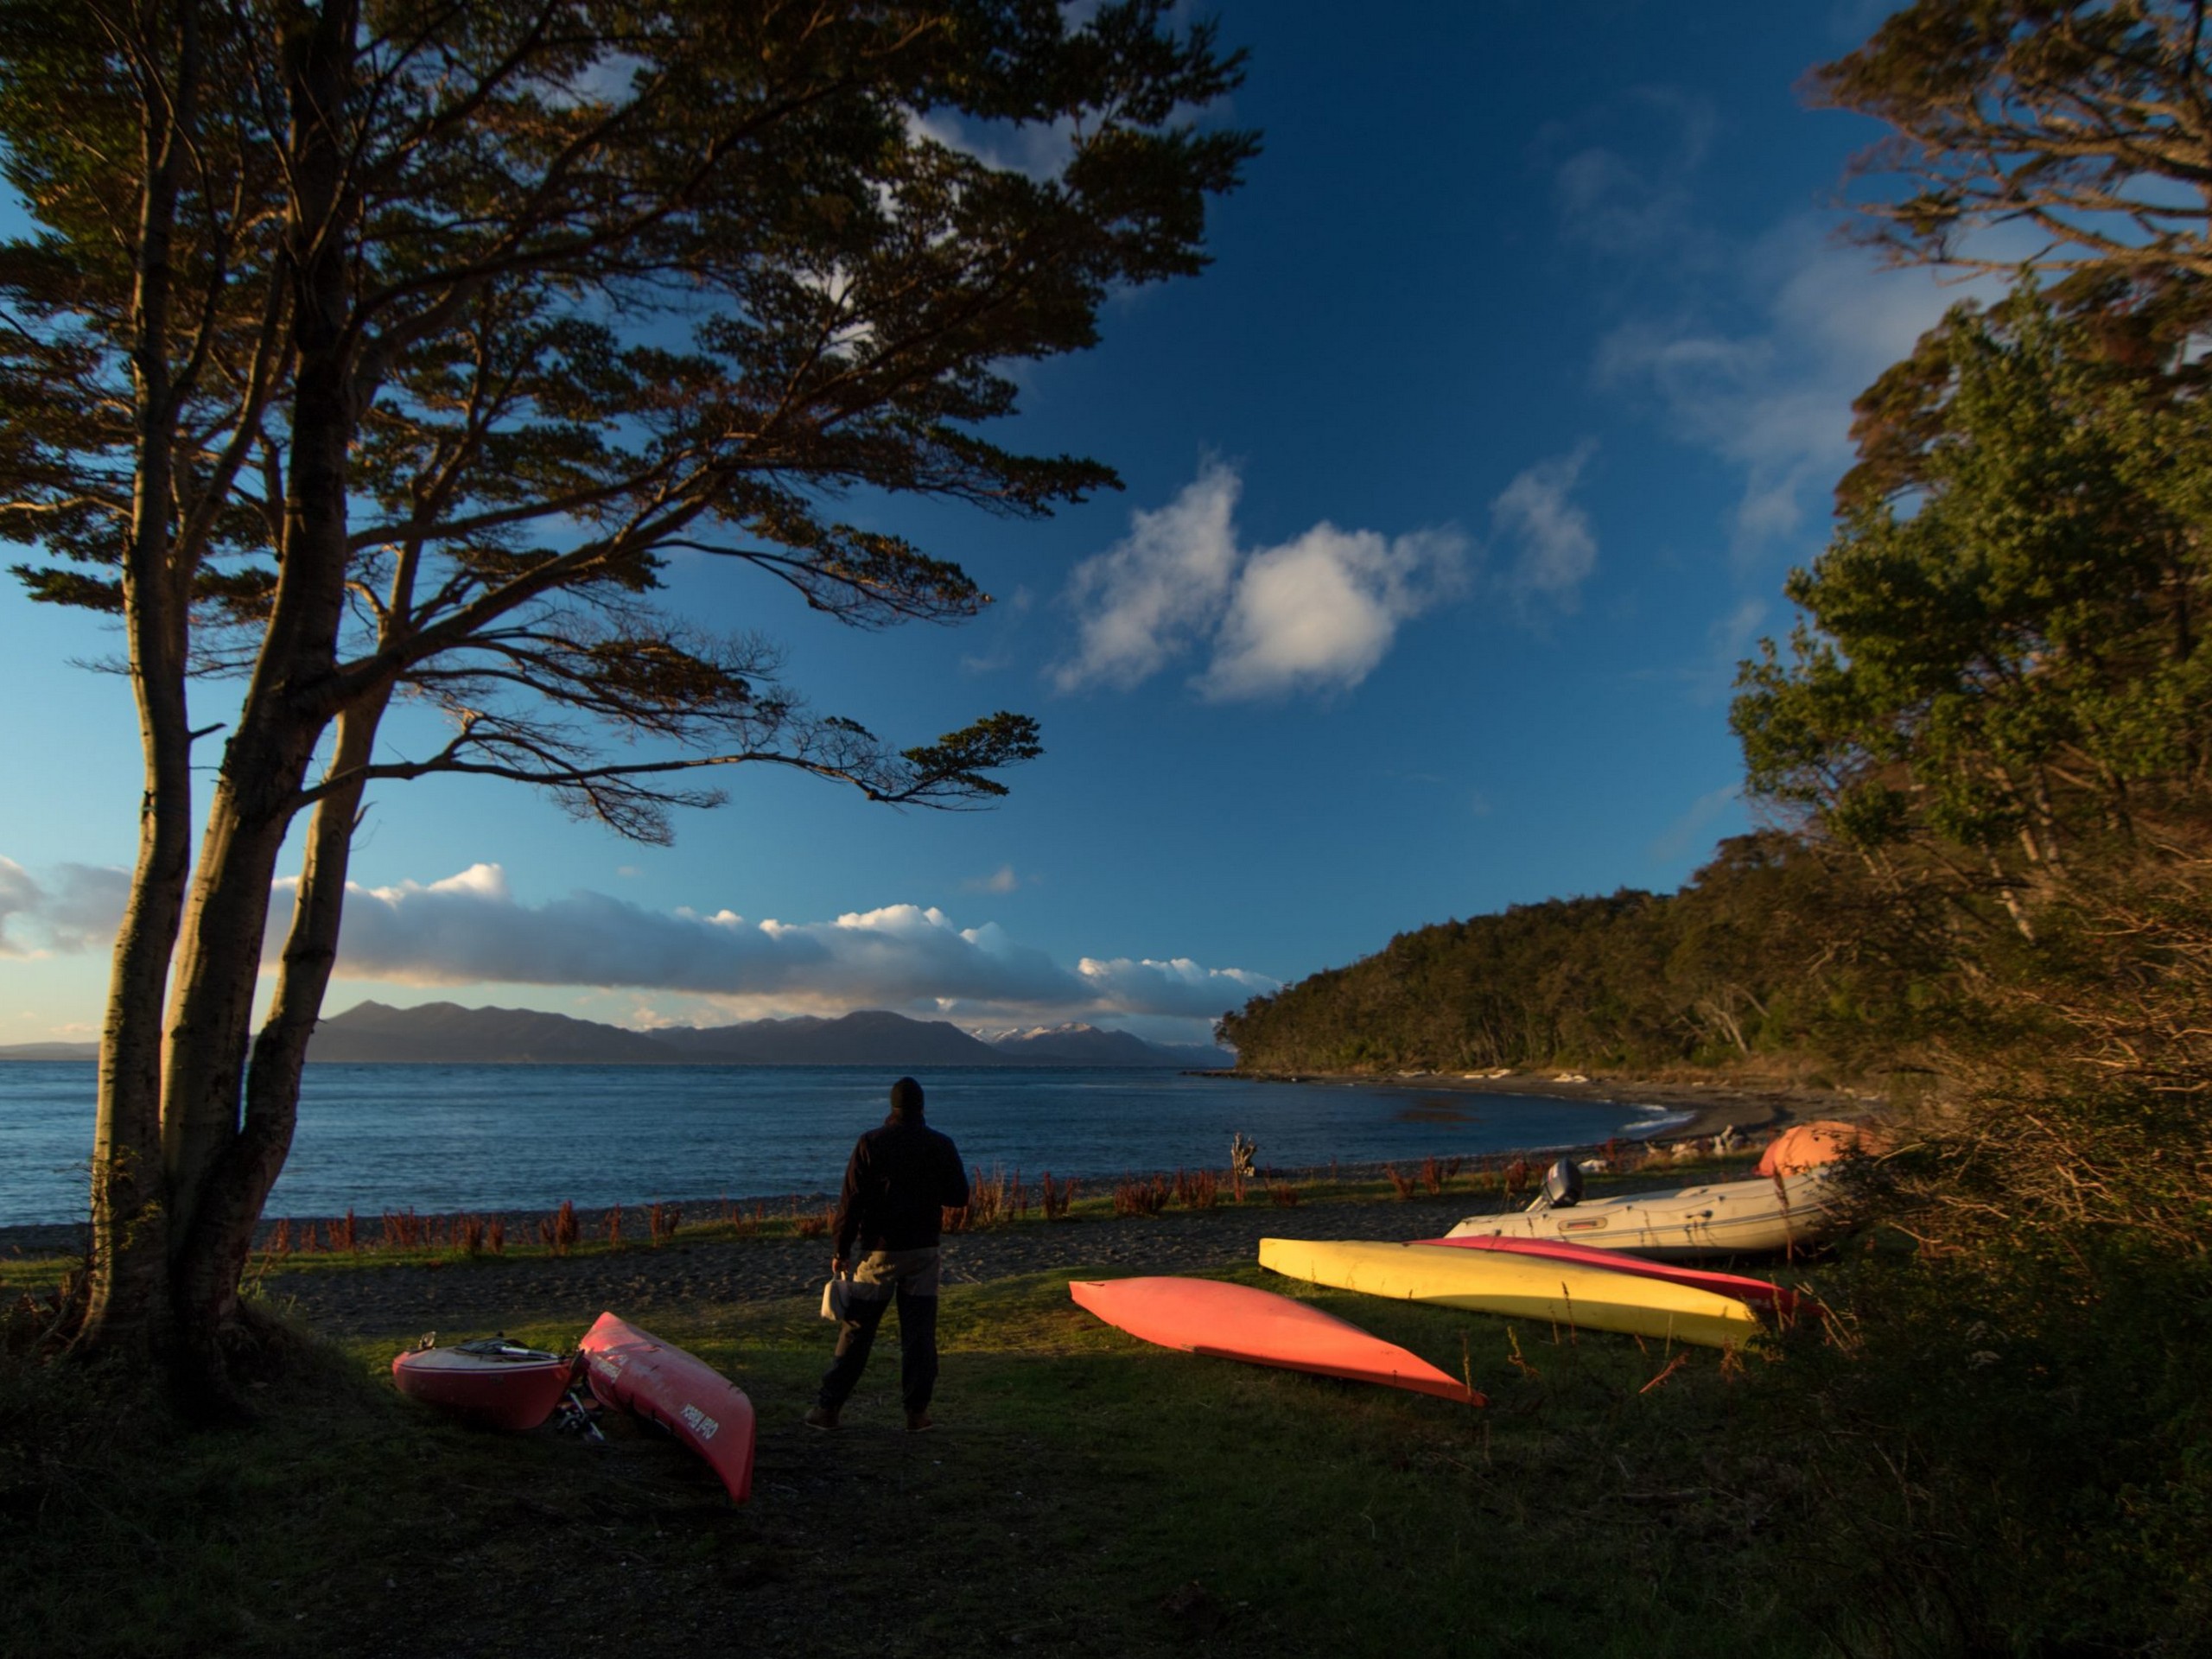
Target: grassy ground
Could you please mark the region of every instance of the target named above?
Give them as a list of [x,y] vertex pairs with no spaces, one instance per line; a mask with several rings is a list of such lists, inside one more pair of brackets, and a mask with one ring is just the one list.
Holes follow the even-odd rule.
[[[10,1542],[0,1560],[0,1651],[104,1654],[537,1654],[550,1642],[620,1640],[632,1653],[969,1654],[1024,1647],[1074,1653],[1541,1654],[1803,1653],[1808,1643],[1789,1544],[1815,1503],[1764,1417],[1764,1361],[1682,1350],[1355,1297],[1237,1269],[1224,1275],[1310,1298],[1478,1384],[1491,1408],[1148,1349],[1072,1306],[1064,1272],[947,1290],[938,1432],[903,1433],[890,1332],[838,1434],[801,1427],[831,1333],[803,1302],[690,1308],[653,1323],[742,1385],[760,1414],[754,1498],[733,1509],[701,1462],[613,1416],[605,1447],[544,1432],[506,1436],[452,1427],[396,1396],[385,1379],[390,1344],[308,1344],[257,1392],[267,1421],[256,1430],[187,1436],[137,1413],[107,1414],[79,1373],[0,1373],[0,1493]],[[572,1330],[515,1333],[561,1347]]]

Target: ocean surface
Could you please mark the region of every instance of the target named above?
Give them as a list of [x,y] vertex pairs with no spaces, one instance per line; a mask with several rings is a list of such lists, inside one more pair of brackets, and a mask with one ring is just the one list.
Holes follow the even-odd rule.
[[[880,1068],[704,1066],[315,1065],[306,1070],[296,1139],[266,1213],[314,1217],[412,1208],[422,1214],[548,1209],[567,1198],[580,1206],[834,1192],[856,1135],[883,1120],[889,1077]],[[1256,1141],[1260,1166],[1282,1169],[1539,1149],[1649,1135],[1685,1121],[1686,1114],[1649,1106],[1423,1090],[1417,1080],[1389,1084],[1278,1084],[1116,1069],[991,1069],[923,1071],[931,1123],[953,1136],[969,1165],[1096,1181],[1181,1166],[1226,1169],[1232,1134]],[[69,1223],[84,1217],[96,1097],[93,1065],[83,1063],[0,1063],[0,1224]]]

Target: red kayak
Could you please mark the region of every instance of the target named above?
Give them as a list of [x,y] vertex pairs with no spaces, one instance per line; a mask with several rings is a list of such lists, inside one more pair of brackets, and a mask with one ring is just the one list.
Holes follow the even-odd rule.
[[495,1338],[448,1348],[427,1348],[403,1353],[394,1358],[391,1368],[395,1385],[400,1393],[482,1426],[511,1430],[533,1429],[551,1415],[569,1385],[574,1368],[570,1359]]
[[1638,1276],[1660,1280],[1732,1298],[1761,1313],[1786,1320],[1818,1309],[1817,1303],[1790,1290],[1756,1278],[1714,1271],[1689,1268],[1614,1249],[1603,1249],[1562,1241],[1486,1236],[1461,1236],[1413,1241],[1422,1245],[1482,1249],[1567,1261]]
[[582,1355],[592,1392],[606,1406],[623,1409],[663,1426],[710,1465],[735,1503],[745,1503],[750,1490],[755,1449],[755,1414],[747,1395],[702,1360],[630,1325],[610,1313],[603,1313],[582,1341]]
[[1207,1280],[1160,1276],[1070,1283],[1072,1300],[1102,1319],[1142,1340],[1185,1351],[1394,1387],[1478,1406],[1487,1404],[1486,1397],[1413,1354],[1308,1304],[1260,1289]]

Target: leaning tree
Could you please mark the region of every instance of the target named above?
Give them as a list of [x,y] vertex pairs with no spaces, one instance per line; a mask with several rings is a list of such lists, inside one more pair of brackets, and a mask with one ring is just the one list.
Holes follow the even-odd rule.
[[1805,88],[1815,105],[1853,110],[1885,122],[1891,132],[1860,156],[1854,169],[1863,181],[1894,181],[1853,203],[1867,237],[1897,259],[2009,273],[2028,263],[2044,272],[2090,270],[2165,281],[2177,274],[2212,277],[2212,38],[2208,38],[2207,0],[1917,0],[1891,15],[1861,48],[1811,72]]
[[[835,511],[849,493],[933,497],[1033,517],[1115,482],[1094,461],[1013,453],[982,434],[1016,404],[1004,365],[1090,347],[1108,294],[1200,269],[1205,199],[1233,186],[1253,138],[1195,121],[1239,76],[1208,28],[1173,29],[1167,0],[1118,0],[1074,25],[1053,0],[537,0],[512,8],[429,0],[0,0],[0,161],[38,228],[0,251],[0,534],[44,556],[16,568],[36,599],[112,613],[126,639],[146,766],[138,859],[116,950],[99,1067],[90,1289],[80,1345],[166,1373],[203,1408],[226,1405],[242,1264],[292,1135],[304,1051],[335,958],[351,837],[369,785],[436,772],[533,783],[626,836],[664,838],[671,806],[713,804],[710,768],[760,762],[844,781],[875,800],[957,806],[1004,792],[990,772],[1039,753],[1033,722],[1003,711],[931,743],[899,748],[785,688],[771,645],[689,620],[663,594],[680,555],[746,563],[847,625],[963,618],[988,601],[959,566]],[[270,1013],[251,1017],[279,854],[296,828],[305,849]],[[396,754],[379,728],[404,701],[441,710],[449,735],[429,753]],[[195,850],[193,754],[226,734]]]

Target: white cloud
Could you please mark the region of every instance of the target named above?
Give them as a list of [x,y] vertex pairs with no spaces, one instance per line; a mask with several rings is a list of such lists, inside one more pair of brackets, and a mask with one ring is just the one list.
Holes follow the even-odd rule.
[[1740,468],[1745,482],[1730,524],[1736,550],[1744,558],[1826,519],[1825,493],[1853,461],[1848,432],[1855,398],[1966,293],[1922,271],[1881,271],[1867,251],[1837,244],[1824,222],[1803,216],[1783,224],[1745,253],[1740,267],[1764,315],[1761,326],[1737,333],[1711,329],[1692,319],[1635,320],[1617,329],[1600,346],[1596,366],[1601,385],[1644,386],[1656,395],[1671,430]]
[[1134,513],[1130,534],[1111,550],[1076,567],[1066,598],[1080,616],[1077,651],[1053,671],[1063,691],[1097,683],[1132,687],[1204,640],[1211,643],[1211,662],[1193,683],[1209,700],[1229,701],[1356,687],[1386,656],[1402,624],[1459,593],[1464,586],[1465,540],[1455,530],[1426,530],[1395,537],[1321,523],[1276,547],[1241,548],[1233,520],[1242,484],[1234,468],[1212,461],[1166,509]]
[[1694,223],[1690,183],[1712,149],[1722,124],[1711,99],[1670,86],[1643,86],[1621,102],[1568,121],[1548,124],[1537,139],[1539,155],[1554,155],[1593,126],[1611,128],[1611,143],[1587,143],[1553,165],[1553,191],[1563,237],[1603,254],[1632,254],[1641,269],[1656,260],[1677,268],[1700,268],[1717,259],[1717,240]]
[[129,891],[130,874],[123,869],[67,863],[54,867],[42,883],[16,861],[0,856],[0,957],[29,957],[75,953],[105,945],[111,939],[124,911]]
[[[1562,228],[1567,238],[1610,255],[1663,255],[1678,263],[1701,263],[1711,255],[1710,238],[1700,235],[1691,223],[1689,180],[1711,150],[1719,118],[1710,100],[1669,87],[1641,88],[1626,105],[1607,112],[1612,124],[1625,120],[1646,128],[1632,138],[1633,152],[1603,144],[1586,146],[1557,163],[1553,179]],[[1562,126],[1547,134],[1548,149],[1566,130]]]
[[1389,539],[1374,531],[1344,532],[1324,522],[1288,543],[1253,553],[1246,560],[1214,643],[1214,658],[1198,683],[1202,694],[1215,701],[1243,700],[1306,690],[1326,691],[1356,687],[1379,664],[1394,642],[1398,626],[1459,589],[1463,578],[1465,541],[1454,532],[1427,531]]
[[1055,683],[1064,691],[1097,683],[1126,688],[1150,677],[1213,624],[1230,590],[1239,560],[1232,520],[1242,483],[1233,468],[1214,461],[1166,508],[1134,512],[1130,534],[1107,552],[1077,565],[1071,579],[1067,600],[1082,615],[1077,654],[1054,671]]
[[1700,796],[1645,851],[1654,862],[1672,863],[1694,850],[1715,822],[1741,798],[1742,785],[1732,783]]
[[1076,130],[1072,119],[1064,117],[1049,124],[983,120],[938,109],[924,114],[909,111],[906,120],[911,139],[933,143],[998,170],[1012,170],[1040,183],[1058,178],[1074,155]]
[[1009,862],[1002,866],[988,876],[969,879],[961,882],[963,891],[1004,894],[1016,891],[1021,884],[1021,880]]
[[1568,454],[1534,465],[1519,474],[1491,504],[1496,533],[1515,547],[1515,556],[1503,579],[1509,592],[1523,602],[1541,596],[1571,612],[1578,605],[1580,587],[1594,570],[1599,546],[1586,512],[1568,499],[1596,446],[1587,440]]
[[1279,982],[1241,969],[1209,969],[1185,957],[1165,961],[1120,958],[1103,960],[1085,957],[1079,962],[1079,970],[1097,996],[1102,1007],[1113,1012],[1211,1017],[1243,1004],[1255,995],[1269,994],[1281,988]]

